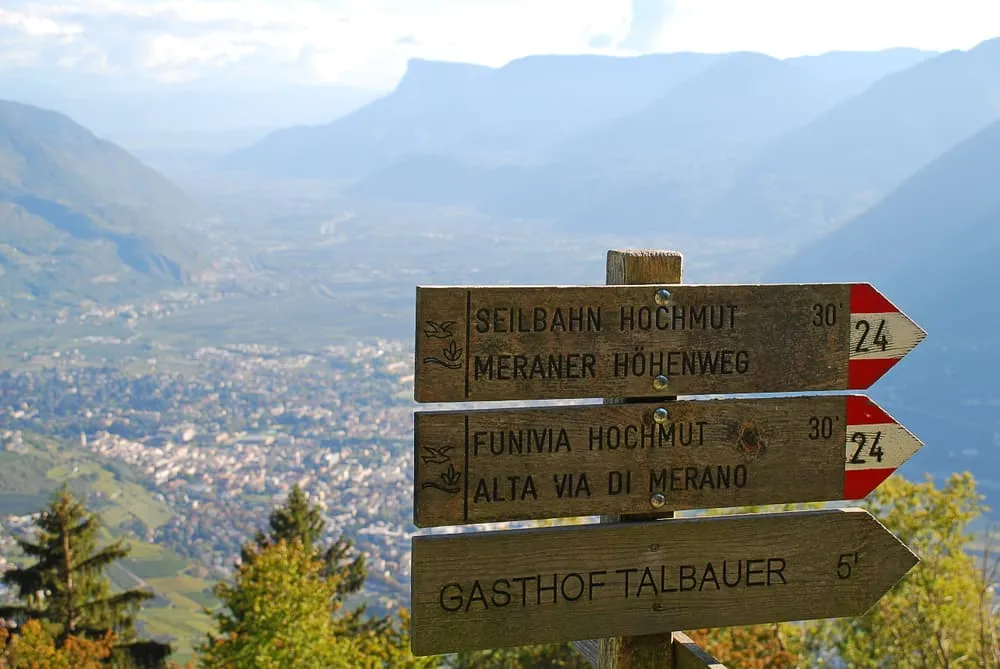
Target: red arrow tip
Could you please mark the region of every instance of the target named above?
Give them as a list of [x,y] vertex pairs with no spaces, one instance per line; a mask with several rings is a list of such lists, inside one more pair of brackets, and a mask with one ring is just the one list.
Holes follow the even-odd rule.
[[898,362],[900,358],[878,358],[876,359],[857,359],[848,361],[848,389],[855,390],[860,390],[868,388]]
[[855,425],[859,426],[863,425],[886,424],[896,423],[896,421],[880,407],[865,396],[861,395],[848,395],[846,402],[846,419],[848,425]]
[[844,500],[859,500],[864,498],[896,471],[896,467],[886,469],[859,469],[846,471],[844,479]]
[[851,284],[850,297],[850,311],[853,314],[868,313],[888,313],[897,312],[901,311],[872,286],[865,283]]

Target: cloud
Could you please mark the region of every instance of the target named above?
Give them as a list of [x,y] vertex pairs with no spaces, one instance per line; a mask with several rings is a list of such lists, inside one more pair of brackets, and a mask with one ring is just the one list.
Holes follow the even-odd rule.
[[674,11],[674,0],[632,0],[631,7],[631,19],[628,33],[623,41],[618,45],[622,48],[637,51],[651,51],[657,48],[660,34],[667,20]]
[[594,49],[607,49],[612,46],[613,40],[612,36],[607,34],[597,34],[590,37],[588,41],[588,46]]
[[1000,3],[977,0],[878,0],[635,0],[261,0],[0,0],[0,68],[52,68],[71,73],[110,73],[159,81],[235,82],[247,86],[270,86],[276,83],[333,82],[386,89],[394,86],[410,58],[449,60],[497,66],[523,56],[548,53],[632,53],[636,51],[758,51],[780,57],[838,49],[876,49],[905,45],[938,50],[969,47],[1000,32]]
[[657,49],[673,51],[694,50],[710,52],[739,51],[758,51],[780,58],[838,50],[875,50],[901,46],[940,51],[970,48],[983,41],[1000,35],[1000,2],[979,0],[880,0],[745,0],[674,0],[671,16],[658,36]]
[[628,0],[420,0],[256,0],[4,0],[0,14],[0,65],[23,66],[27,58],[39,66],[84,68],[111,73],[138,75],[163,81],[182,81],[223,74],[277,81],[295,79],[392,87],[411,57],[467,61],[497,66],[526,54],[592,51],[589,42],[594,35],[612,34],[617,41],[627,28]]

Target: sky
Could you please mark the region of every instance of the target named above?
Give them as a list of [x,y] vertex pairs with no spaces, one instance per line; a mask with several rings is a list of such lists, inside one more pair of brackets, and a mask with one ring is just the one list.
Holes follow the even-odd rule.
[[1000,36],[1000,2],[993,0],[665,0],[0,0],[0,69],[55,68],[66,71],[129,75],[162,82],[180,82],[218,78],[260,82],[335,83],[384,90],[393,88],[411,58],[459,61],[497,66],[526,55],[552,53],[597,53],[621,55],[689,50],[707,52],[749,50],[785,57],[837,50],[872,50],[900,46],[940,51],[971,48],[983,40]]

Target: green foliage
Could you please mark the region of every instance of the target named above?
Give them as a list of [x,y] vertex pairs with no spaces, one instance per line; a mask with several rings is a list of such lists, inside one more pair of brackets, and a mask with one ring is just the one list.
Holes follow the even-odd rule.
[[317,544],[321,539],[326,526],[319,508],[310,504],[303,490],[296,483],[291,490],[284,506],[276,507],[269,516],[269,533],[258,531],[252,544],[245,545],[241,551],[242,562],[253,560],[257,551],[280,541],[298,541],[318,559],[322,559],[325,575],[336,576],[338,591],[332,606],[339,609],[348,595],[359,592],[363,586],[366,576],[364,555],[352,556],[352,543],[341,535],[332,546],[325,549]]
[[[141,479],[133,467],[107,459],[85,450],[77,441],[52,438],[25,431],[22,445],[16,450],[0,451],[0,516],[32,514],[47,506],[53,493],[64,481],[79,498],[88,500],[88,508],[99,515],[102,527],[98,535],[98,543],[111,543],[116,537],[123,536],[141,520],[151,527],[160,526],[173,511],[141,485]],[[194,565],[167,547],[131,538],[129,556],[105,569],[113,590],[131,588],[139,578],[171,602],[168,606],[142,606],[137,617],[137,623],[147,636],[172,642],[175,658],[188,659],[193,652],[193,645],[204,638],[213,623],[203,608],[218,605],[211,593],[215,580],[194,579],[184,575]]]
[[996,578],[995,563],[987,551],[980,562],[968,550],[972,537],[967,526],[986,510],[970,473],[953,474],[939,490],[929,477],[924,483],[914,483],[897,476],[886,481],[863,504],[921,558],[920,563],[866,614],[860,618],[823,621],[813,624],[807,641],[813,656],[812,666],[840,666],[831,659],[834,655],[854,669],[945,667],[1000,667],[1000,618],[993,588]]
[[865,616],[790,624],[784,623],[688,632],[690,636],[727,666],[749,669],[779,669],[829,667],[859,669],[1000,668],[1000,605],[995,592],[999,565],[987,546],[976,555],[969,528],[986,510],[971,473],[954,474],[939,489],[929,477],[922,483],[910,482],[897,475],[887,480],[862,504],[920,557],[922,562],[901,580]]
[[[376,669],[432,667],[438,663],[435,659],[416,659],[409,650],[408,619],[405,611],[400,612],[400,620],[367,617],[364,606],[345,611],[346,598],[363,588],[366,574],[363,556],[353,556],[352,544],[341,535],[329,548],[319,544],[326,526],[318,506],[310,505],[304,492],[296,485],[283,505],[271,512],[268,532],[259,531],[253,541],[243,545],[234,585],[219,584],[214,591],[226,609],[214,614],[221,636],[209,634],[209,642],[198,647],[206,667],[229,666],[226,662],[247,661],[239,667],[293,666],[279,663],[309,656],[328,663],[314,666],[348,666],[360,669]],[[308,639],[282,634],[278,627],[312,630],[315,636]],[[313,664],[294,664],[309,668]],[[273,652],[260,649],[276,647]],[[309,592],[300,598],[298,592]]]
[[743,669],[790,669],[803,666],[803,627],[781,623],[772,623],[759,625],[714,629],[700,629],[689,633],[690,638],[714,657],[725,663],[729,667]]
[[38,482],[46,481],[46,475],[51,466],[51,461],[32,453],[21,453],[10,451],[0,451],[0,490],[6,493],[38,493]]
[[296,540],[291,543],[282,540],[267,546],[246,563],[238,566],[234,584],[219,583],[214,592],[226,608],[215,615],[220,636],[210,635],[208,642],[199,647],[202,665],[207,669],[238,667],[242,669],[279,669],[285,667],[308,669],[352,668],[351,658],[355,653],[352,641],[335,637],[335,622],[330,613],[330,603],[336,596],[338,581],[322,576],[323,562],[315,558],[312,550]]
[[34,520],[37,533],[34,541],[17,539],[18,548],[34,563],[10,569],[3,574],[3,583],[15,588],[20,604],[0,608],[0,618],[12,618],[19,621],[38,620],[59,645],[72,636],[91,640],[101,638],[110,630],[116,634],[115,658],[119,666],[161,666],[170,651],[169,645],[137,640],[134,628],[136,616],[141,603],[153,597],[151,592],[131,589],[113,593],[105,571],[128,555],[129,549],[119,540],[102,548],[97,547],[100,525],[96,516],[87,512],[64,485],[55,494],[50,505]]
[[177,229],[177,223],[190,220],[199,208],[169,181],[116,145],[99,138],[61,114],[0,99],[0,241],[0,314],[10,311],[20,315],[40,306],[77,304],[86,299],[118,299],[185,280],[207,261],[195,232]]
[[529,667],[533,669],[592,669],[586,659],[574,649],[570,643],[559,644],[528,646],[459,653],[450,660],[448,666],[452,669],[519,669]]
[[101,638],[94,640],[71,636],[63,640],[61,644],[36,620],[30,620],[15,636],[0,626],[0,669],[100,669],[112,655],[115,635],[109,631]]

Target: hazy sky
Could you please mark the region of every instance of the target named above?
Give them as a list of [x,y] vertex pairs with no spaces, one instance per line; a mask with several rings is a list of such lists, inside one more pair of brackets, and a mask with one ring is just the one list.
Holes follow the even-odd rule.
[[0,0],[0,66],[56,66],[81,70],[131,73],[166,81],[189,80],[212,74],[260,79],[337,82],[391,89],[411,57],[453,60],[499,65],[520,56],[542,53],[619,53],[688,50],[708,51],[753,50],[781,57],[834,50],[861,50],[908,46],[934,50],[965,49],[1000,34],[1000,3],[996,0],[581,0]]

